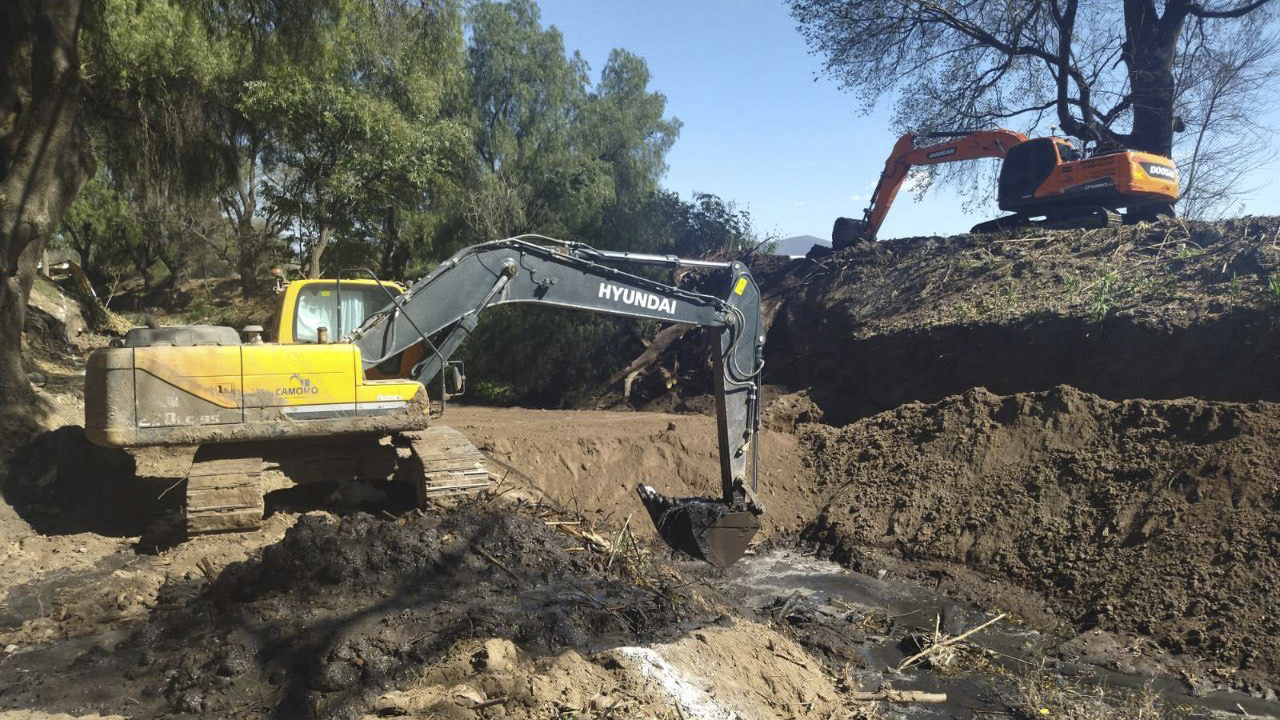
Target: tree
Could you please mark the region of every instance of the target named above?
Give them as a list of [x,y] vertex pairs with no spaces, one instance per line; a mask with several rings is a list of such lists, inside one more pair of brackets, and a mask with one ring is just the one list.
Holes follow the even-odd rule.
[[0,402],[6,407],[32,407],[33,394],[22,364],[21,343],[27,303],[42,251],[82,185],[95,172],[80,114],[83,87],[78,42],[83,13],[80,0],[9,0],[0,7]]
[[549,234],[564,234],[587,221],[608,201],[608,167],[582,151],[576,140],[580,130],[579,120],[587,99],[587,65],[579,54],[567,55],[559,30],[540,26],[538,7],[530,0],[517,0],[508,3],[478,2],[469,9],[471,40],[467,48],[467,71],[469,77],[477,161],[475,193],[466,216],[477,237],[492,238],[533,231]]
[[322,255],[338,233],[354,233],[384,217],[389,208],[419,207],[427,190],[454,169],[467,139],[464,125],[447,116],[442,65],[435,61],[431,39],[456,24],[455,13],[449,3],[429,10],[390,1],[350,7],[350,16],[330,33],[325,50],[308,65],[283,68],[265,79],[247,83],[241,106],[246,116],[263,119],[261,125],[270,127],[271,147],[263,156],[271,177],[265,189],[269,204],[279,214],[292,216],[292,228],[305,253],[308,277],[320,277]]
[[658,181],[667,170],[665,158],[678,136],[682,122],[675,118],[664,118],[666,97],[648,88],[651,77],[645,59],[622,49],[613,49],[602,70],[600,81],[588,97],[583,114],[582,144],[584,151],[602,161],[611,169],[614,205],[627,205],[646,201],[658,188]]
[[[1165,1],[1159,9],[1154,0],[1030,0],[1022,3],[999,0],[791,0],[792,14],[813,51],[825,57],[824,71],[855,92],[868,107],[887,92],[899,92],[894,121],[902,130],[973,128],[1020,121],[1029,131],[1051,121],[1065,133],[1102,148],[1130,148],[1175,157],[1175,131],[1188,128],[1238,138],[1240,129],[1220,127],[1226,98],[1237,108],[1265,88],[1255,79],[1275,62],[1276,48],[1270,0]],[[1213,66],[1216,76],[1235,79],[1219,84],[1218,104],[1204,102],[1198,71]],[[1243,38],[1252,48],[1236,55],[1223,51]],[[1192,173],[1187,179],[1191,184],[1209,182],[1206,173]],[[1245,77],[1255,78],[1251,85],[1238,82]],[[1181,162],[1194,165],[1194,156]]]
[[[470,8],[467,59],[476,162],[465,214],[468,242],[532,232],[589,242],[610,249],[671,251],[674,236],[661,213],[655,198],[668,151],[677,137],[680,121],[665,117],[666,99],[649,87],[650,75],[643,58],[619,49],[612,52],[593,86],[587,64],[577,53],[567,53],[559,30],[541,27],[537,6],[529,0],[508,2],[478,2]],[[463,351],[476,377],[486,378],[480,398],[538,404],[573,404],[643,349],[647,328],[632,320],[520,306],[488,311]]]

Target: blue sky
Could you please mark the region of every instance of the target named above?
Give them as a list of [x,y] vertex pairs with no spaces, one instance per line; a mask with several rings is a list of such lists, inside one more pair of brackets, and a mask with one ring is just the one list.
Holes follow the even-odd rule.
[[[667,95],[667,112],[684,122],[680,136],[668,157],[669,170],[663,184],[687,198],[694,191],[713,192],[751,212],[758,231],[783,237],[807,234],[827,238],[835,216],[859,217],[896,136],[890,131],[888,99],[870,115],[862,115],[855,99],[826,78],[815,79],[821,60],[809,54],[782,0],[539,0],[544,25],[555,25],[564,33],[567,49],[581,51],[596,78],[611,49],[621,46],[645,58],[653,75],[651,87]],[[972,224],[1001,214],[993,204],[966,214],[960,197],[946,188],[934,188],[918,203],[904,190],[881,230],[880,238],[966,231]],[[1246,212],[1280,215],[1280,194],[1265,186],[1275,183],[1280,164],[1274,163],[1251,183],[1265,187],[1246,199]]]

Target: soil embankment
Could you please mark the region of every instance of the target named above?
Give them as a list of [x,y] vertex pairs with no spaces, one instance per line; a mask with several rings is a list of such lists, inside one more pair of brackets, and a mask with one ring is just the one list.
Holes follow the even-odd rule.
[[[952,591],[1077,633],[1094,628],[1150,637],[1165,651],[1207,659],[1223,679],[1255,688],[1272,687],[1280,672],[1280,601],[1272,591],[1280,582],[1280,539],[1275,514],[1280,505],[1280,405],[1260,402],[1248,405],[1191,400],[1111,402],[1065,386],[1043,393],[996,396],[979,388],[932,405],[910,404],[839,429],[809,425],[803,438],[818,463],[817,481],[832,498],[804,537],[846,564],[875,572],[887,556],[915,563],[898,570],[936,576]],[[1011,583],[1043,599],[1050,615],[1009,588]],[[977,575],[947,574],[951,566],[977,571]],[[996,589],[978,578],[1004,583]]]
[[[654,532],[636,495],[636,484],[649,484],[665,494],[678,497],[699,496],[720,497],[721,487],[715,419],[706,415],[593,411],[555,411],[451,407],[446,417],[449,425],[460,430],[497,463],[496,473],[525,488],[532,496],[581,513],[599,524],[620,524],[631,514],[636,535],[651,536]],[[766,537],[794,533],[812,520],[814,509],[822,503],[806,469],[803,449],[793,434],[765,429],[760,438],[759,495],[768,512],[761,517]]]
[[[1191,397],[1242,402],[1280,399],[1280,259],[1280,218],[1262,217],[1217,222],[1177,221],[1089,231],[1041,231],[1012,236],[959,236],[894,239],[801,260],[757,258],[751,267],[761,285],[769,331],[765,350],[767,384],[809,391],[829,424],[840,425],[912,402],[934,402],[979,386],[1001,394],[1043,391],[1064,383],[1112,400]],[[676,342],[629,375],[627,402],[640,408],[701,408],[694,398],[708,390],[697,359],[700,347],[694,333],[688,342]],[[604,402],[623,402],[621,383]]]

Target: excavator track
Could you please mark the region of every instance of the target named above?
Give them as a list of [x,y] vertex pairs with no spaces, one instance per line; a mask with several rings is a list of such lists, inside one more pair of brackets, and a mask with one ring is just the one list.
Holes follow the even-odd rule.
[[399,466],[392,472],[375,469],[387,459],[375,438],[332,439],[319,444],[305,440],[291,442],[288,448],[254,443],[202,446],[197,452],[187,478],[185,522],[188,537],[215,533],[252,531],[262,526],[265,507],[262,482],[265,468],[274,468],[295,482],[387,478],[412,484],[420,506],[430,498],[483,492],[492,485],[485,457],[463,434],[448,426],[433,426],[425,430],[401,433],[394,442],[401,447]]
[[402,433],[411,448],[411,454],[402,477],[412,483],[416,490],[419,504],[424,504],[429,498],[482,492],[491,486],[491,477],[484,455],[463,435],[451,427],[436,425],[425,430]]
[[261,527],[264,514],[264,503],[260,480],[263,464],[262,458],[254,456],[235,456],[234,447],[220,446],[203,446],[197,452],[187,477],[185,512],[185,523],[188,537],[214,533],[251,531]]
[[1047,229],[1095,229],[1120,226],[1124,219],[1120,214],[1111,209],[1098,207],[1099,208],[1083,208],[1078,212],[1037,220],[1028,215],[1019,213],[994,219],[973,226],[969,232],[976,234],[986,234],[1003,232],[1028,227]]

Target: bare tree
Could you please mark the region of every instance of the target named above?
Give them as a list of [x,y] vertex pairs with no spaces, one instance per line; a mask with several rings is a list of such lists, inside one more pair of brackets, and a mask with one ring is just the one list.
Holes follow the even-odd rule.
[[1274,81],[1278,43],[1274,33],[1268,33],[1260,15],[1247,17],[1227,28],[1209,29],[1204,20],[1197,19],[1185,31],[1175,70],[1178,116],[1183,120],[1186,131],[1175,136],[1174,156],[1178,159],[1182,177],[1181,213],[1191,217],[1206,217],[1239,211],[1238,196],[1257,189],[1249,184],[1249,175],[1272,159],[1273,130],[1259,123],[1259,108],[1269,108],[1277,98]]
[[[1131,148],[1174,157],[1184,164],[1188,203],[1201,211],[1229,197],[1238,179],[1218,166],[1237,147],[1266,140],[1255,123],[1239,122],[1240,116],[1267,86],[1260,80],[1276,66],[1275,13],[1268,0],[1226,0],[1211,2],[1131,0],[790,0],[792,14],[814,53],[825,57],[824,69],[869,108],[885,94],[897,93],[894,121],[903,130],[976,128],[1008,124],[1032,133],[1051,123],[1067,134],[1100,148]],[[974,172],[954,165],[947,173]],[[1175,131],[1191,130],[1175,144]]]

